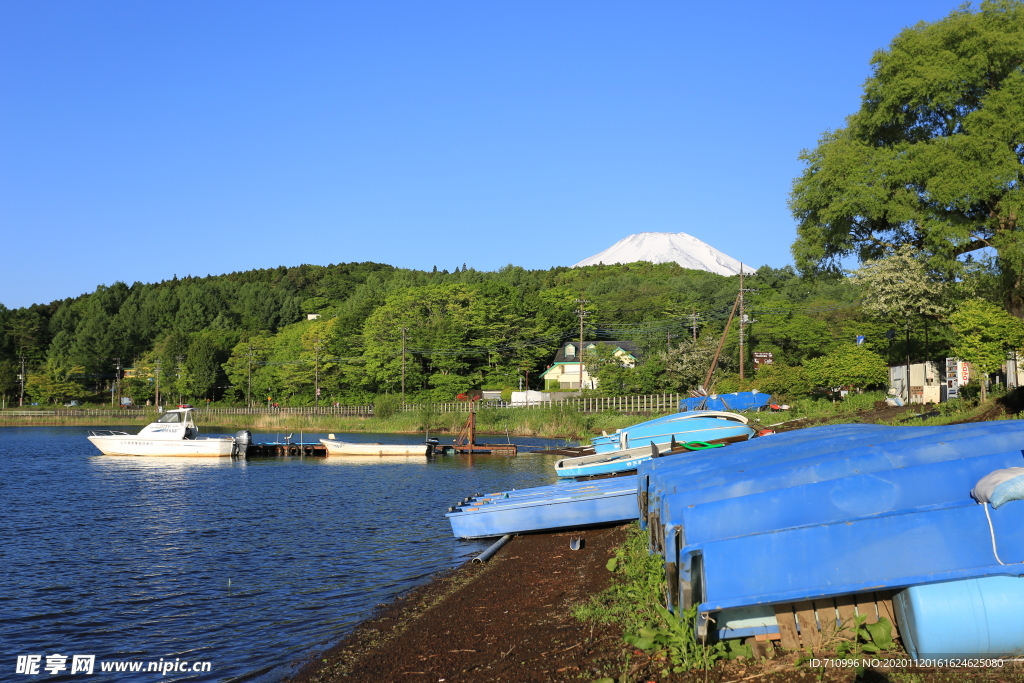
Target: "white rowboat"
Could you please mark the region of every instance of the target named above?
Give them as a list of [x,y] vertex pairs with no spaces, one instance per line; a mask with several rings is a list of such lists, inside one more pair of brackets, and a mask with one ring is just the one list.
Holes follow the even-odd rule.
[[358,443],[341,441],[333,438],[319,440],[324,445],[328,456],[419,456],[425,458],[429,455],[430,449],[429,444],[392,444],[370,443]]

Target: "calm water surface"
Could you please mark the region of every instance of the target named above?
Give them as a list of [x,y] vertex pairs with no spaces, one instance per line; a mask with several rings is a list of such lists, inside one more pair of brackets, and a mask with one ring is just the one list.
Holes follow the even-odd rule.
[[[0,645],[0,680],[157,681],[278,681],[314,651],[342,636],[377,606],[486,547],[489,542],[454,540],[444,513],[448,506],[472,493],[554,483],[553,456],[485,457],[447,457],[424,463],[392,462],[365,464],[319,458],[251,460],[111,457],[98,455],[82,428],[0,428]],[[101,673],[97,664],[94,676],[40,673],[38,677],[15,675],[16,655],[49,654],[73,655],[94,654],[97,660],[209,660],[212,668],[207,674]],[[352,441],[411,442],[412,435],[342,435]],[[540,439],[513,438],[514,443],[536,446],[562,443]],[[255,441],[274,441],[278,435],[254,435]],[[307,434],[305,442],[325,435]]]

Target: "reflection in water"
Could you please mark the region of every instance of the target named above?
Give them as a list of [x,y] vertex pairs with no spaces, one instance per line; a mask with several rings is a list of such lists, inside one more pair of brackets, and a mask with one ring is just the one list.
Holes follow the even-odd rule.
[[205,467],[231,467],[246,464],[243,459],[180,456],[176,457],[154,456],[96,455],[91,458],[91,462],[94,467],[114,471],[129,471],[143,468],[166,469],[189,469]]
[[427,465],[430,459],[422,455],[369,456],[344,456],[332,455],[321,459],[323,465],[370,466],[386,466],[400,464],[412,464]]
[[[256,460],[102,456],[87,442],[82,428],[0,428],[0,510],[6,520],[0,535],[7,577],[0,598],[0,639],[10,654],[95,654],[98,660],[209,659],[213,670],[205,675],[169,674],[161,680],[278,680],[312,648],[338,637],[370,613],[374,606],[483,550],[490,542],[454,540],[443,513],[452,502],[472,493],[554,483],[553,457],[526,455],[510,458],[488,456],[439,458],[426,462],[387,458],[276,458]],[[97,674],[92,681],[152,680],[152,674]],[[410,435],[357,435],[345,439],[409,443]],[[538,445],[544,440],[522,439],[523,445]],[[320,435],[303,434],[303,441],[314,441]]]

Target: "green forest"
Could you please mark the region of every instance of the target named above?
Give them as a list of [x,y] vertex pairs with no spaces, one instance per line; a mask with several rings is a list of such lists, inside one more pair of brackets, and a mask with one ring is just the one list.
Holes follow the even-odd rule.
[[[368,402],[381,395],[403,393],[412,401],[444,401],[470,389],[543,388],[539,378],[564,340],[578,339],[581,316],[586,340],[632,341],[640,358],[635,367],[622,367],[602,345],[583,358],[603,394],[685,391],[703,384],[737,300],[739,278],[643,262],[530,271],[511,265],[490,273],[466,267],[427,272],[372,263],[287,267],[144,284],[115,283],[83,296],[12,310],[0,306],[0,393],[6,403],[110,402],[128,396],[138,404],[155,400],[157,388],[168,400],[235,404],[271,402],[292,405]],[[997,372],[1009,355],[1024,349],[1024,105],[1024,4],[1019,0],[985,0],[976,9],[965,4],[940,21],[909,26],[871,57],[859,109],[800,155],[805,170],[794,180],[789,200],[796,227],[792,267],[763,267],[745,282],[744,308],[725,336],[717,371],[706,390],[724,392],[740,388],[740,362],[758,389],[787,396],[885,385],[888,365],[956,356],[971,363],[977,376]],[[772,352],[775,363],[753,370],[753,352]]]
[[[685,390],[700,385],[737,298],[738,279],[666,264],[641,263],[529,271],[511,265],[491,273],[458,266],[454,272],[405,270],[374,263],[304,266],[141,284],[104,286],[78,298],[0,312],[0,390],[9,402],[20,394],[20,361],[26,359],[26,399],[38,404],[80,401],[110,404],[112,390],[139,403],[154,400],[157,383],[166,400],[242,404],[272,401],[280,406],[371,402],[377,395],[401,393],[404,361],[406,395],[411,400],[446,401],[470,389],[542,388],[539,378],[564,340],[579,339],[579,311],[583,309],[586,339],[635,342],[640,361],[634,368],[621,367],[598,352],[584,359],[600,381],[597,392],[610,395]],[[849,277],[803,279],[793,269],[765,267],[745,281],[745,344],[747,377],[753,376],[752,351],[771,351],[775,359],[771,374],[760,379],[773,390],[810,391],[814,383],[804,375],[814,359],[867,352],[875,373],[866,382],[879,384],[878,368],[907,359],[940,358],[949,352],[953,337],[948,325],[923,315],[909,321],[879,318],[862,304],[865,285]],[[739,314],[725,342],[714,385],[719,390],[738,388]],[[854,346],[858,334],[866,337],[862,347]]]

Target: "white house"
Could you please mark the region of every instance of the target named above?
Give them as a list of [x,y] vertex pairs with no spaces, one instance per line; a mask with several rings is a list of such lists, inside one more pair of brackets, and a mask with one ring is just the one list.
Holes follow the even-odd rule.
[[[556,354],[552,364],[541,376],[544,381],[544,390],[578,390],[582,387],[592,389],[597,387],[598,381],[596,377],[592,377],[581,361],[579,350],[579,342],[564,342]],[[633,342],[619,341],[583,341],[583,349],[594,350],[599,344],[614,347],[614,356],[619,359],[621,364],[626,367],[634,367],[637,362],[638,350]]]

